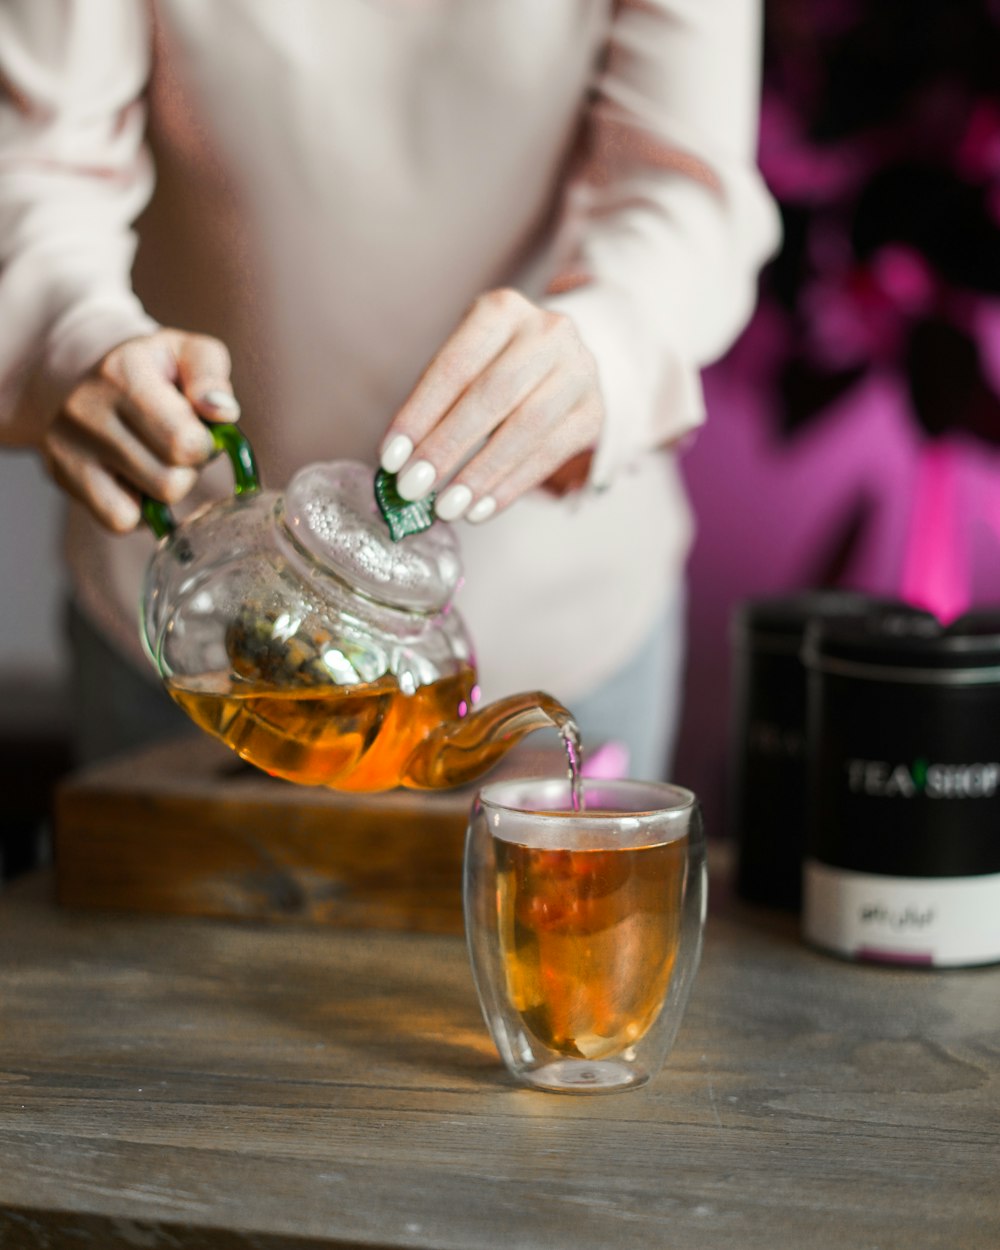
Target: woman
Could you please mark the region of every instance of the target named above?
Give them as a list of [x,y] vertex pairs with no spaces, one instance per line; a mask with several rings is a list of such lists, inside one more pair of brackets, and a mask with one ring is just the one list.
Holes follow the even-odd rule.
[[[467,579],[458,602],[475,642],[485,696],[543,686],[575,710],[590,737],[625,739],[636,775],[659,775],[668,753],[678,697],[682,571],[691,529],[672,449],[703,420],[698,370],[728,347],[752,310],[757,270],[776,244],[776,215],[754,167],[759,11],[749,0],[297,0],[6,0],[0,12],[0,325],[0,440],[35,447],[71,499],[66,548],[77,609],[75,639],[86,687],[99,691],[84,718],[108,730],[107,748],[133,743],[158,689],[138,646],[134,607],[152,539],[138,528],[140,492],[192,507],[228,490],[222,466],[200,471],[210,446],[202,421],[241,417],[271,486],[305,463],[330,457],[382,461],[414,498],[436,489],[438,513],[459,520]],[[129,690],[116,713],[107,692]]]

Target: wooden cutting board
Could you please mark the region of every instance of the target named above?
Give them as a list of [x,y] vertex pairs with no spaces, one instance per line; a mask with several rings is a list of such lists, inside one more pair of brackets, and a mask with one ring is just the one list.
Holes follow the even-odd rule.
[[[275,780],[246,765],[220,743],[206,736],[191,736],[71,774],[57,789],[55,805],[55,858],[57,898],[64,905],[338,926],[454,933],[462,931],[461,878],[465,828],[477,785],[444,792],[395,791],[376,795],[351,795]],[[562,775],[566,761],[559,749],[526,744],[489,775]]]

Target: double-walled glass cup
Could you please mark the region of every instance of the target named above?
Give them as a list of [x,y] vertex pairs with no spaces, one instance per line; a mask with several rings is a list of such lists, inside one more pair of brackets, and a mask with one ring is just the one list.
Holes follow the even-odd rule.
[[561,1092],[607,1092],[640,1086],[660,1070],[675,1039],[700,956],[706,901],[705,843],[699,807],[692,792],[672,785],[634,781],[585,781],[582,810],[573,811],[568,781],[537,778],[499,782],[482,788],[473,806],[466,842],[464,897],[466,931],[475,981],[487,1026],[506,1066],[517,1079],[538,1088]]

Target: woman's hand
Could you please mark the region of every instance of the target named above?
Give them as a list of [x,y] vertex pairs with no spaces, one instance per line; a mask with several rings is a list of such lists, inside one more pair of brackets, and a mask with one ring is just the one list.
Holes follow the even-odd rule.
[[388,472],[398,472],[397,489],[404,498],[417,500],[438,488],[435,510],[445,520],[484,521],[573,461],[578,469],[582,456],[596,444],[604,415],[595,362],[568,317],[539,308],[517,292],[501,288],[481,296],[433,359],[391,424],[381,446],[381,464]]
[[120,534],[131,531],[139,524],[142,493],[172,504],[182,499],[194,485],[197,470],[213,453],[212,441],[201,420],[232,421],[239,417],[239,406],[231,391],[229,351],[217,339],[164,328],[152,334],[126,341],[109,352],[69,394],[43,440],[42,452],[47,468],[58,485],[84,504],[105,527]]

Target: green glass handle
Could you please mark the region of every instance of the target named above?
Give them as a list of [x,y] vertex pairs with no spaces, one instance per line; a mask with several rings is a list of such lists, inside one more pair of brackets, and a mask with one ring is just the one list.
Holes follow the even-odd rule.
[[[230,423],[206,423],[217,453],[226,453],[232,466],[234,481],[234,494],[238,496],[255,493],[260,489],[259,474],[254,453],[248,440],[236,424]],[[141,503],[142,517],[157,538],[162,538],[174,532],[176,523],[167,504],[144,494]]]

